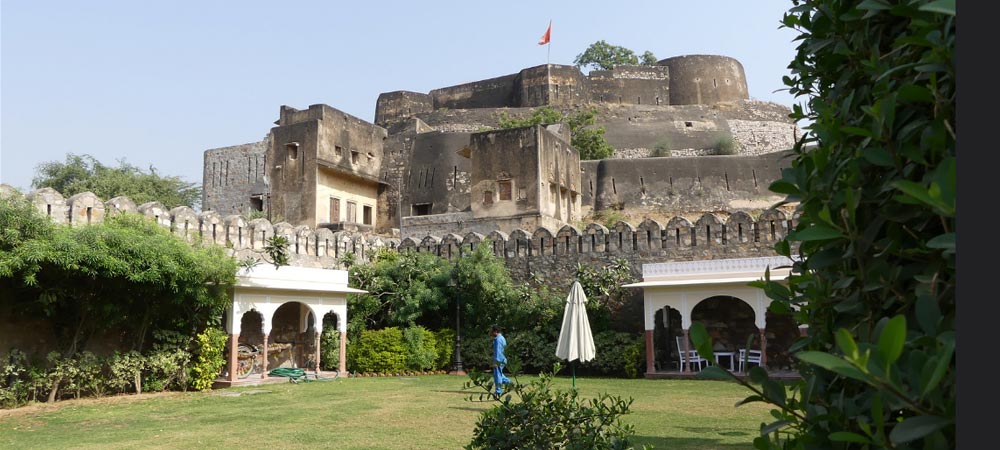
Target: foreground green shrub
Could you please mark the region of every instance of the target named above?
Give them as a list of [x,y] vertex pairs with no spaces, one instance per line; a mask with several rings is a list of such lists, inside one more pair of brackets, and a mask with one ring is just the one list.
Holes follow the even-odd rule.
[[[754,446],[759,449],[840,448],[955,449],[957,364],[955,356],[956,280],[956,14],[954,1],[915,0],[902,2],[823,0],[795,0],[782,25],[801,31],[797,52],[784,81],[793,95],[808,99],[808,107],[794,106],[791,118],[813,121],[795,147],[793,163],[769,189],[787,196],[785,202],[795,203],[798,222],[786,238],[774,246],[779,254],[798,257],[786,282],[768,279],[753,284],[766,290],[774,313],[793,314],[798,322],[808,326],[808,334],[792,346],[802,380],[789,387],[770,380],[762,368],[751,369],[749,389],[758,389],[746,401],[766,401],[774,405],[774,423],[764,424]],[[691,328],[691,337],[701,355],[711,358],[712,346],[702,326]]]
[[407,353],[402,331],[394,326],[380,330],[364,330],[357,339],[348,346],[348,356],[351,372],[364,372],[393,373],[405,370],[407,361]]
[[216,328],[208,328],[196,336],[196,359],[191,369],[191,384],[193,388],[201,391],[210,390],[216,378],[225,364],[225,351],[228,338],[226,331]]
[[[514,384],[508,385],[497,406],[484,412],[475,426],[473,440],[464,448],[469,449],[631,449],[630,440],[634,435],[634,426],[622,423],[621,416],[628,413],[632,401],[602,393],[598,398],[587,401],[579,399],[576,389],[566,391],[553,389],[551,385],[552,374],[544,373],[527,385],[518,384],[512,372]],[[470,381],[464,386],[468,389],[483,389],[480,399],[490,396],[493,388],[490,374],[470,372]],[[468,399],[475,400],[475,394]],[[557,364],[554,371],[560,370]]]

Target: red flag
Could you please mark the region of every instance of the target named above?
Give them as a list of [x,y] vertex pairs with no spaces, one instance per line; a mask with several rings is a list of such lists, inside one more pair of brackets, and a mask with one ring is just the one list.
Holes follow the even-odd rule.
[[552,22],[550,19],[550,23],[546,31],[541,37],[538,43],[540,45],[544,45],[549,43],[550,41],[551,32],[552,26]]

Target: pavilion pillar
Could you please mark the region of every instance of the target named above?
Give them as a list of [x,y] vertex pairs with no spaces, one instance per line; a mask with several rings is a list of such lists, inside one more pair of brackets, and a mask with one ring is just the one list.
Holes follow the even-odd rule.
[[654,357],[655,354],[654,349],[654,330],[645,330],[646,356],[646,373],[650,374],[655,372]]
[[684,355],[682,355],[683,365],[682,372],[689,372],[690,347],[689,334],[689,329],[682,329],[683,333],[684,347]]
[[229,351],[228,360],[229,367],[228,374],[228,381],[232,383],[237,381],[238,365],[238,344],[239,334],[229,334],[229,343],[228,347]]
[[315,370],[317,377],[319,373],[321,365],[320,359],[321,355],[320,342],[321,333],[317,331],[315,338]]
[[266,379],[268,371],[268,344],[269,334],[264,332],[263,337],[263,360],[261,366],[262,368],[261,379]]
[[765,331],[765,328],[760,328],[761,352],[761,361],[760,366],[766,370],[767,360],[767,349],[766,351],[767,343]]
[[342,374],[346,374],[346,357],[347,335],[347,331],[340,331],[340,345],[339,358],[338,371]]

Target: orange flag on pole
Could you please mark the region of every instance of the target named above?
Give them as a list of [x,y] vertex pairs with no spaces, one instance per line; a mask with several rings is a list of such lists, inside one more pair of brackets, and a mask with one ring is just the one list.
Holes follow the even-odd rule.
[[544,45],[549,43],[550,41],[552,25],[552,21],[550,19],[550,23],[546,31],[541,37],[538,43],[540,45]]

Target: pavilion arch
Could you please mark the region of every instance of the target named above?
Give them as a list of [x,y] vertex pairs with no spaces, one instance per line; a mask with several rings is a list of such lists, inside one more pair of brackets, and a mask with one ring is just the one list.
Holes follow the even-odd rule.
[[[237,366],[237,344],[241,342],[259,344],[263,352],[264,365],[259,378],[267,378],[269,357],[269,340],[279,344],[290,344],[292,361],[319,372],[321,350],[319,341],[324,325],[323,320],[331,311],[337,318],[336,325],[340,334],[339,371],[346,372],[346,356],[347,294],[367,292],[348,287],[347,271],[287,266],[280,270],[269,264],[261,264],[249,269],[242,269],[237,275],[237,281],[233,291],[233,301],[227,311],[225,323],[230,336],[228,362],[230,369]],[[227,382],[231,384],[237,382],[237,370],[230,370]],[[313,333],[303,336],[311,327]],[[305,343],[306,336],[313,342]],[[254,321],[255,314],[259,314],[259,319]],[[280,345],[275,350],[284,350]],[[249,325],[252,329],[243,329]]]
[[[770,268],[772,280],[785,280],[790,272],[791,259],[779,256],[771,257],[725,259],[647,264],[643,264],[643,282],[630,284],[622,287],[642,287],[644,292],[644,317],[646,340],[647,374],[655,374],[655,352],[654,331],[656,327],[656,313],[665,309],[678,311],[681,321],[679,335],[684,336],[684,345],[690,345],[689,332],[695,307],[706,300],[718,297],[745,302],[753,312],[753,323],[759,331],[759,343],[763,356],[761,366],[767,365],[766,314],[771,301],[762,290],[746,285],[751,281],[762,279],[765,271]],[[689,371],[688,367],[681,367],[680,371]]]

